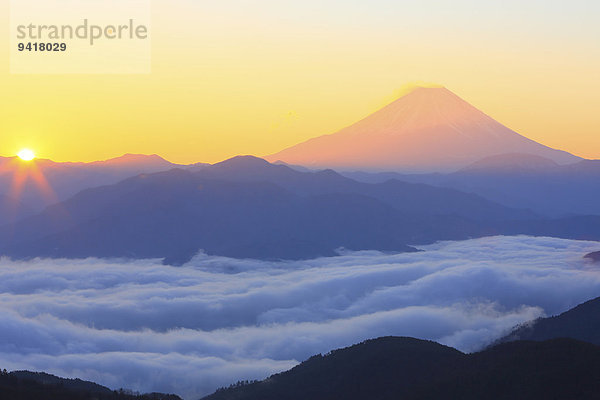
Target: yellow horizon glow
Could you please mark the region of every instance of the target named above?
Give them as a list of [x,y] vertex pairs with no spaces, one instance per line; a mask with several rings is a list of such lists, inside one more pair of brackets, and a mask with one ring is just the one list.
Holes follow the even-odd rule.
[[[157,154],[174,163],[215,162],[241,154],[265,156],[311,138],[335,132],[367,116],[398,95],[405,82],[436,82],[506,126],[537,142],[587,158],[600,159],[600,47],[597,43],[600,27],[595,18],[600,10],[600,3],[580,4],[545,2],[543,7],[520,1],[487,2],[430,0],[410,3],[373,0],[278,2],[271,0],[258,0],[250,3],[239,0],[220,3],[154,0],[152,4],[152,74],[128,75],[11,75],[6,67],[0,70],[0,155],[12,155],[24,147],[35,147],[38,156],[56,161],[86,162],[113,158],[126,153]],[[0,35],[0,59],[8,66],[9,35]],[[10,15],[6,0],[0,0],[0,15]]]

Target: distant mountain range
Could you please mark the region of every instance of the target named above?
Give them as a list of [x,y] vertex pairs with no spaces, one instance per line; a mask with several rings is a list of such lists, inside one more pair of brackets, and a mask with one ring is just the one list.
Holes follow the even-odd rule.
[[3,221],[17,220],[40,211],[48,206],[64,200],[87,188],[116,183],[124,179],[143,173],[150,173],[163,171],[182,166],[171,163],[156,155],[145,155],[127,154],[120,157],[108,160],[88,163],[63,163],[42,159],[38,159],[33,162],[25,163],[15,157],[0,157],[0,216]]
[[290,164],[313,168],[333,168],[337,170],[437,172],[456,170],[490,156],[511,153],[521,153],[544,157],[560,165],[578,162],[580,158],[566,152],[550,148],[518,134],[475,108],[445,88],[417,88],[378,111],[339,132],[314,138],[266,157],[270,162],[282,161]]
[[480,160],[454,173],[414,174],[351,172],[343,172],[345,176],[364,182],[375,183],[395,179],[407,182],[420,183],[449,188],[476,194],[509,207],[530,209],[547,216],[555,217],[573,215],[600,215],[600,160],[583,160],[567,165],[559,165],[550,159],[527,154],[504,154]]
[[383,337],[323,355],[314,356],[289,371],[274,375],[260,382],[243,383],[220,390],[202,400],[336,400],[375,399],[379,400],[454,399],[468,400],[491,399],[521,399],[525,400],[568,399],[596,399],[600,390],[600,346],[569,339],[559,339],[543,342],[522,341],[502,344],[478,353],[464,354],[454,349],[432,342],[400,337]]
[[429,241],[437,238],[468,237],[482,229],[475,221],[485,221],[516,218],[536,218],[531,212],[509,209],[477,197],[452,190],[396,182],[374,185],[355,182],[332,171],[302,173],[283,166],[275,166],[255,157],[237,157],[228,161],[199,169],[195,172],[176,169],[167,172],[140,175],[113,185],[88,189],[68,200],[48,208],[42,213],[0,230],[2,253],[20,257],[39,256],[72,257],[102,256],[107,257],[166,257],[171,262],[185,262],[201,248],[209,253],[237,257],[268,258],[303,258],[334,255],[336,248],[412,251],[407,243]]
[[174,169],[166,172],[139,175],[114,184],[85,190],[65,201],[49,207],[39,214],[0,228],[0,253],[18,258],[43,257],[91,257],[165,258],[166,262],[178,264],[188,260],[201,249],[210,254],[242,258],[275,259],[300,259],[335,255],[338,247],[352,250],[415,251],[411,245],[505,233],[549,234],[561,237],[600,239],[600,218],[550,220],[541,218],[532,211],[509,208],[477,196],[454,190],[392,180],[378,184],[361,183],[342,176],[331,170],[315,172],[299,172],[282,165],[274,165],[247,155],[210,166],[195,167],[191,170]]

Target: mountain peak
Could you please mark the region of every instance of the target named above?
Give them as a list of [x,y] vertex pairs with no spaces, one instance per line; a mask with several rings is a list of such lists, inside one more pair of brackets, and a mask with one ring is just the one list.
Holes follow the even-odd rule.
[[444,86],[420,86],[416,85],[405,93],[403,97],[416,93],[422,94],[433,95],[437,95],[454,94]]
[[482,120],[490,118],[449,90],[443,87],[418,87],[384,107],[380,110],[357,123],[363,125],[371,132],[398,135],[408,134],[412,131],[449,124],[459,124],[466,120],[471,120],[476,117]]
[[448,89],[443,86],[438,84],[428,83],[416,83],[404,85],[397,91],[397,95],[396,100],[400,98],[404,97],[416,92],[428,93],[430,95],[438,93],[438,94],[445,93],[451,93]]
[[546,147],[518,134],[477,109],[445,87],[416,87],[403,96],[363,119],[333,134],[314,138],[267,157],[268,162],[279,160],[291,164],[314,168],[330,168],[352,170],[388,170],[422,172],[457,170],[489,156],[511,153],[531,154],[547,158],[561,164],[576,162],[579,158],[568,153]]
[[264,159],[255,156],[249,155],[239,155],[215,164],[212,166],[221,168],[225,167],[240,168],[246,167],[253,168],[260,167],[264,167],[270,163]]
[[142,165],[167,165],[172,164],[163,158],[156,154],[149,155],[141,154],[126,153],[124,155],[117,157],[101,161],[92,162],[91,165],[103,165],[122,166],[139,164]]

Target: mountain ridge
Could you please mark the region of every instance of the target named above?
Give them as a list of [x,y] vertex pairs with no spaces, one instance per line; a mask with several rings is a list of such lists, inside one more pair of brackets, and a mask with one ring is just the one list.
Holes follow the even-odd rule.
[[141,174],[115,184],[87,189],[70,198],[18,223],[0,227],[0,253],[20,259],[36,257],[81,258],[93,257],[160,258],[166,263],[181,264],[187,262],[201,249],[211,255],[272,260],[311,258],[336,255],[339,248],[351,250],[416,251],[413,246],[443,240],[456,240],[503,234],[547,235],[578,239],[600,239],[600,226],[594,218],[554,220],[544,219],[532,211],[506,207],[476,195],[449,189],[392,180],[379,184],[361,183],[342,176],[334,171],[300,172],[282,165],[274,165],[250,155],[199,169],[177,169],[151,174]]
[[21,258],[40,256],[77,258],[93,256],[100,257],[163,258],[169,262],[184,263],[201,249],[211,254],[242,258],[297,259],[336,255],[336,249],[342,247],[352,250],[415,251],[408,243],[429,243],[435,240],[466,238],[484,235],[489,224],[507,220],[535,219],[536,215],[528,211],[510,209],[472,195],[452,190],[394,181],[376,185],[360,183],[344,177],[331,170],[305,173],[248,156],[196,170],[174,169],[153,174],[142,174],[111,185],[87,189],[39,214],[0,229],[1,253]]
[[451,188],[461,191],[477,194],[485,198],[513,208],[529,208],[540,214],[555,218],[576,215],[600,215],[600,203],[596,200],[600,195],[600,160],[582,160],[571,164],[559,165],[550,160],[535,156],[519,154],[505,154],[482,159],[458,171],[449,173],[413,174],[404,174],[393,172],[372,173],[360,171],[343,172],[344,176],[364,182],[375,183],[396,179],[407,182],[428,184],[433,186]]
[[26,163],[15,157],[0,157],[0,195],[16,198],[24,205],[24,211],[12,214],[12,219],[19,220],[33,213],[42,211],[46,207],[69,198],[82,190],[93,187],[116,183],[124,179],[143,173],[151,173],[163,171],[182,166],[170,162],[157,155],[126,154],[119,157],[86,163],[82,162],[57,162],[46,159],[36,159]]

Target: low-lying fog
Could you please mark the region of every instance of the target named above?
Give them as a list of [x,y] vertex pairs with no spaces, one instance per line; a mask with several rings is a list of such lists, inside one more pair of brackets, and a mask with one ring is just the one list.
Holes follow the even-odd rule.
[[265,262],[200,255],[183,267],[162,266],[159,261],[70,260],[37,260],[30,262],[0,261],[0,368],[44,371],[66,377],[79,377],[115,388],[124,387],[136,390],[173,392],[192,400],[241,379],[258,379],[289,368],[310,356],[379,336],[394,335],[431,339],[467,351],[476,351],[515,325],[541,316],[556,314],[586,300],[600,296],[600,269],[582,259],[583,254],[600,248],[598,242],[522,237],[495,237],[456,242],[445,242],[423,247],[423,253],[387,254],[372,251],[348,253],[337,257],[294,262]]

